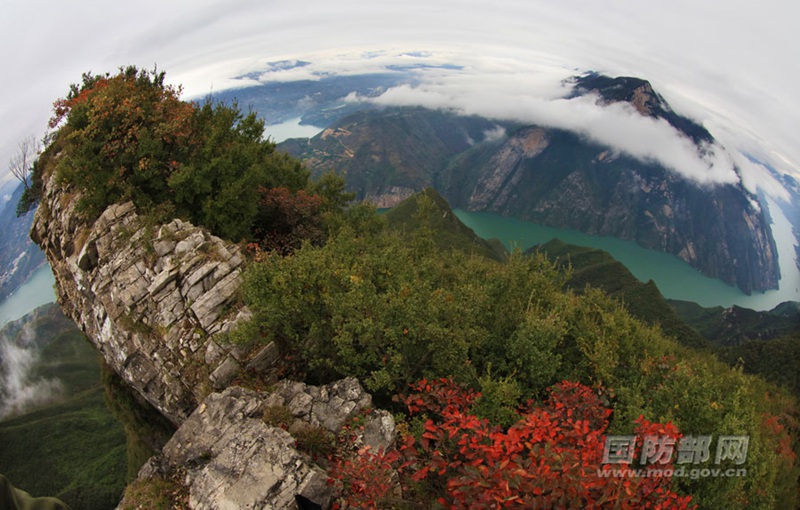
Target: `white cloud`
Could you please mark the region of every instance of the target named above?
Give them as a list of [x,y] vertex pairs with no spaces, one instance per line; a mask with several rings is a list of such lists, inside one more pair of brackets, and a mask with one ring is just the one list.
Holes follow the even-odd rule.
[[379,97],[362,99],[379,105],[406,106],[416,105],[437,109],[450,109],[466,115],[476,115],[488,118],[534,124],[577,132],[597,143],[609,146],[639,160],[657,162],[683,176],[701,184],[734,183],[739,180],[730,157],[721,146],[708,147],[700,154],[696,145],[663,120],[642,116],[631,105],[621,102],[604,106],[594,94],[568,99],[563,97],[548,99],[533,95],[509,94],[485,88],[479,79],[477,84],[458,76],[440,83],[415,86],[404,85],[390,89]]
[[755,194],[761,191],[775,199],[786,201],[792,200],[790,195],[786,189],[773,175],[767,168],[760,164],[753,161],[737,151],[732,154],[737,167],[741,169],[742,183],[747,190]]
[[132,4],[91,0],[67,3],[39,0],[6,0],[0,20],[0,45],[16,49],[5,53],[3,92],[0,96],[0,166],[6,162],[18,139],[30,133],[42,133],[52,104],[84,71],[111,72],[121,65],[159,66],[168,71],[168,80],[184,84],[187,96],[202,96],[211,91],[250,84],[232,78],[264,68],[266,62],[314,55],[320,70],[343,65],[346,72],[357,72],[366,61],[403,55],[408,60],[451,56],[489,90],[497,86],[495,76],[507,81],[516,71],[519,80],[498,85],[507,94],[540,88],[531,69],[594,70],[612,75],[633,75],[649,79],[676,109],[699,119],[730,149],[740,148],[784,172],[800,173],[800,146],[795,142],[800,109],[796,85],[800,77],[796,56],[796,20],[800,18],[800,4],[791,0],[742,1],[674,0],[597,2],[593,0],[499,0],[495,2],[432,0],[388,3],[345,0],[333,3],[314,0],[294,4],[241,0],[144,0]]
[[484,131],[484,141],[490,142],[494,142],[502,140],[508,135],[505,128],[501,126],[497,126],[493,129]]
[[29,323],[26,323],[19,335],[18,341],[12,341],[4,335],[0,335],[0,420],[12,415],[20,414],[31,408],[51,401],[60,396],[63,388],[59,380],[32,376],[32,370],[40,357],[37,348],[33,343],[32,331]]

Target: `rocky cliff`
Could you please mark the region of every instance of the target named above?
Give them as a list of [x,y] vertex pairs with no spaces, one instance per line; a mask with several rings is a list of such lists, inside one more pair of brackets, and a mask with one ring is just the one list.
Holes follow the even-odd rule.
[[243,259],[236,246],[224,242],[200,228],[179,220],[156,226],[147,224],[137,213],[132,203],[111,205],[94,223],[82,222],[74,209],[75,197],[51,181],[45,183],[44,195],[33,222],[31,237],[44,251],[55,277],[58,300],[67,316],[74,320],[99,350],[105,360],[122,378],[176,425],[182,423],[211,389],[228,383],[240,367],[237,350],[221,347],[214,339],[214,335],[228,330],[247,313],[235,304]]
[[[279,382],[272,393],[258,393],[231,385],[246,369],[268,379],[280,358],[273,343],[250,353],[223,343],[219,337],[250,314],[236,299],[244,261],[239,248],[179,219],[161,225],[139,215],[131,202],[109,206],[95,221],[84,221],[75,210],[76,195],[51,179],[44,182],[43,197],[34,218],[30,236],[42,248],[55,274],[58,301],[64,311],[86,334],[112,369],[159,411],[180,428],[161,453],[144,466],[137,483],[144,484],[165,476],[177,477],[181,492],[186,492],[190,509],[296,508],[299,500],[328,509],[333,494],[325,473],[306,453],[298,451],[294,435],[311,426],[333,436],[355,413],[364,413],[365,427],[358,441],[377,447],[389,448],[394,438],[394,421],[389,413],[370,410],[371,398],[353,378],[318,388],[288,381]],[[269,408],[284,408],[291,419],[282,427],[264,422],[263,415]]]
[[[191,415],[158,455],[150,459],[141,470],[135,484],[143,485],[156,480],[178,479],[190,508],[200,510],[269,509],[282,510],[330,507],[334,494],[326,473],[310,456],[314,453],[297,446],[296,438],[313,431],[331,439],[352,417],[363,414],[363,425],[356,430],[352,439],[354,449],[367,446],[374,451],[391,447],[395,440],[395,425],[391,414],[385,411],[370,410],[371,399],[355,378],[349,378],[321,387],[308,386],[300,382],[282,381],[269,393],[257,392],[234,386],[210,395]],[[121,504],[120,509],[136,508],[135,491],[130,491]],[[277,423],[275,416],[283,416],[284,423]]]
[[[475,166],[471,171],[477,178],[475,185],[448,189],[450,202],[468,210],[493,212],[555,227],[579,230],[592,235],[611,236],[634,241],[644,247],[674,254],[711,277],[736,285],[746,293],[776,288],[779,276],[776,245],[772,236],[768,219],[751,195],[739,185],[729,184],[701,187],[657,165],[650,165],[612,152],[601,146],[589,143],[566,131],[529,127],[518,130],[495,148],[487,147],[485,158],[474,158]],[[443,172],[444,182],[452,182],[464,167],[451,167]]]

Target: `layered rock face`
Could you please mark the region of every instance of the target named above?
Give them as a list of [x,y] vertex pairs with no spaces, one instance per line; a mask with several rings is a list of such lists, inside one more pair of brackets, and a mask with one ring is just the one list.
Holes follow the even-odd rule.
[[[179,469],[182,473],[187,487],[190,507],[199,510],[247,509],[269,508],[278,510],[304,508],[329,508],[333,497],[333,487],[327,483],[328,475],[305,453],[297,450],[294,436],[301,436],[296,430],[311,427],[332,438],[348,420],[364,412],[364,425],[354,441],[375,451],[389,448],[395,441],[394,420],[389,412],[370,410],[371,398],[354,378],[349,378],[321,387],[315,387],[296,382],[281,381],[271,393],[260,393],[235,386],[209,396],[185,422],[163,449],[161,454],[151,459],[140,471],[139,482],[167,476]],[[281,408],[290,422],[278,427],[264,419],[266,411]]]
[[[230,385],[243,370],[255,371],[268,379],[281,358],[274,343],[250,353],[221,342],[219,337],[251,314],[237,299],[244,259],[238,247],[215,237],[203,229],[177,219],[162,225],[153,225],[138,215],[132,203],[111,205],[95,222],[82,222],[74,207],[77,198],[52,180],[45,182],[43,199],[35,215],[30,237],[43,249],[55,275],[58,300],[63,310],[87,335],[113,370],[179,428],[167,445],[140,470],[139,483],[146,483],[153,478],[178,477],[188,493],[190,508],[204,510],[330,508],[334,492],[326,473],[308,454],[297,449],[297,439],[310,428],[332,438],[355,414],[363,414],[363,427],[352,446],[389,449],[395,441],[395,423],[390,413],[371,409],[371,397],[352,377],[319,388],[292,381],[278,381],[271,393],[261,393]],[[289,422],[275,425],[264,418],[268,409],[282,409]]]
[[221,387],[229,383],[239,370],[241,353],[219,345],[213,335],[228,331],[248,313],[235,302],[243,260],[237,246],[226,243],[200,228],[179,220],[160,226],[149,226],[138,216],[132,203],[111,205],[93,224],[83,224],[74,210],[75,199],[52,182],[45,183],[45,193],[34,219],[31,236],[44,251],[55,276],[58,300],[67,316],[74,320],[100,351],[106,362],[149,402],[176,425],[182,423],[214,386]]
[[[657,165],[648,165],[582,140],[576,135],[563,131],[530,127],[520,129],[496,148],[488,148],[485,163],[479,161],[475,174],[480,177],[464,198],[455,190],[446,190],[445,196],[457,206],[474,211],[487,211],[560,228],[575,229],[592,235],[611,236],[634,241],[644,247],[674,254],[711,277],[718,278],[749,293],[778,287],[779,274],[777,247],[772,236],[768,219],[753,197],[739,185],[729,184],[701,187]],[[448,172],[456,173],[464,169],[453,166]]]

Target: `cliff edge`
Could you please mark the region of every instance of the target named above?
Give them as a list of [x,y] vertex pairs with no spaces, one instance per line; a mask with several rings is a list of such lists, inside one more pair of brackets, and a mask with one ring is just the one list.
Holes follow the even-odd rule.
[[132,202],[110,205],[95,222],[83,222],[75,210],[76,195],[49,180],[44,185],[43,197],[34,218],[30,236],[43,249],[55,276],[58,301],[64,311],[88,336],[114,371],[173,423],[179,426],[212,389],[226,386],[241,369],[240,359],[243,353],[215,342],[215,335],[228,331],[249,313],[235,302],[244,260],[237,246],[223,241],[203,229],[177,219],[163,225],[153,226],[140,217]]

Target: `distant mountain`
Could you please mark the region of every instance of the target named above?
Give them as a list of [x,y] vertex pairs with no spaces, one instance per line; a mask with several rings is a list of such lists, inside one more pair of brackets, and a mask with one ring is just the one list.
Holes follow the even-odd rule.
[[478,117],[464,117],[441,111],[421,108],[391,108],[378,110],[362,110],[346,117],[311,139],[292,139],[280,144],[279,148],[301,158],[312,171],[320,173],[333,168],[346,176],[348,188],[356,193],[358,198],[368,200],[380,207],[392,207],[422,189],[433,186],[453,204],[459,204],[464,200],[453,201],[452,195],[461,188],[460,183],[443,182],[444,175],[455,159],[469,154],[476,142],[485,142],[488,134],[499,128],[496,122]]
[[0,211],[0,301],[2,301],[18,288],[33,272],[45,262],[44,253],[29,239],[29,232],[33,218],[34,210],[21,217],[16,217],[16,205],[23,191],[21,184],[14,192],[9,201]]
[[[587,233],[633,240],[644,247],[675,254],[706,274],[737,286],[747,293],[776,288],[779,276],[775,242],[767,219],[754,197],[740,185],[699,186],[656,163],[644,163],[564,130],[506,123],[419,108],[391,108],[380,110],[359,111],[336,122],[314,138],[288,140],[279,147],[304,161],[315,173],[333,169],[345,175],[349,187],[360,198],[373,201],[380,207],[389,207],[427,186],[433,186],[455,207],[473,211],[488,211],[556,227],[576,229]],[[608,101],[629,100],[642,114],[663,116],[693,140],[708,141],[711,135],[702,127],[671,112],[666,104],[643,79],[603,79],[579,80],[575,90],[598,92]]]
[[11,198],[17,188],[19,184],[17,180],[10,180],[0,186],[0,213],[7,207],[14,207],[17,205],[11,202]]
[[789,194],[790,199],[778,203],[786,217],[792,225],[793,231],[795,238],[798,242],[794,245],[796,256],[795,262],[800,269],[800,182],[796,179],[788,174],[784,175],[780,175],[776,172],[772,172],[778,177]]
[[672,110],[664,98],[654,90],[649,82],[640,78],[628,77],[609,77],[594,72],[573,79],[573,97],[584,95],[588,93],[597,93],[606,103],[623,102],[631,103],[641,115],[665,120],[674,128],[688,137],[697,144],[714,142],[714,138],[705,128],[692,120],[677,114]]
[[710,341],[718,346],[734,346],[753,341],[772,340],[785,335],[800,333],[800,303],[791,301],[783,303],[769,311],[758,311],[737,306],[704,308],[694,303],[684,301],[670,300],[670,304],[682,320],[694,328]]
[[[390,72],[383,73],[349,76],[325,76],[315,80],[304,80],[288,82],[266,82],[259,85],[214,93],[211,97],[215,100],[226,102],[236,101],[243,109],[252,109],[268,124],[275,124],[296,118],[301,118],[301,124],[324,127],[346,116],[366,107],[366,103],[344,101],[349,94],[357,94],[361,97],[372,97],[381,94],[389,88],[408,82],[410,75],[400,71]],[[241,79],[258,79],[261,73],[255,73],[239,77]],[[303,62],[296,62],[292,67],[303,67]],[[282,66],[284,63],[274,63],[273,68]]]

